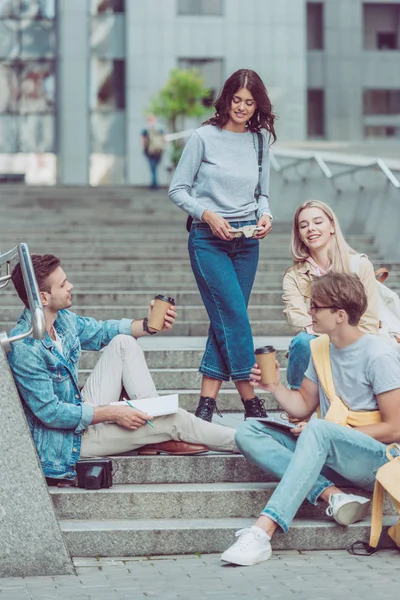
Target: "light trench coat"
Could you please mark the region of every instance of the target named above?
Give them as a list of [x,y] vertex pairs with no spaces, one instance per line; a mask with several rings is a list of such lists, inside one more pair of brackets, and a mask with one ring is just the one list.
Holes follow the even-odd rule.
[[[283,280],[283,299],[285,306],[284,312],[287,322],[293,329],[295,333],[312,328],[312,320],[308,313],[311,297],[311,283],[316,276],[310,263],[304,262],[295,264],[286,271]],[[364,286],[368,300],[368,306],[366,311],[362,316],[359,325],[359,329],[363,332],[377,335],[379,330],[378,301],[377,283],[375,278],[374,269],[372,264],[366,255],[362,255],[359,259],[359,267],[358,274]]]

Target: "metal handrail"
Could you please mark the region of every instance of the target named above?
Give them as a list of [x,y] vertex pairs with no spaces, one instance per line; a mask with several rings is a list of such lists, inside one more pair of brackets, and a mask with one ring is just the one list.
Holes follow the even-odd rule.
[[18,255],[29,306],[31,314],[31,321],[32,325],[28,332],[9,338],[5,332],[0,332],[0,343],[3,347],[6,353],[10,352],[12,342],[18,341],[32,334],[35,339],[42,339],[45,337],[46,329],[44,313],[36,278],[28,246],[24,243],[20,243],[19,245],[8,252],[0,256],[0,266],[6,263],[7,274],[0,278],[1,287],[5,287],[11,279],[10,264],[11,260]]
[[[377,158],[364,164],[360,164],[356,162],[337,158],[328,158],[323,154],[318,152],[304,153],[296,151],[280,150],[278,149],[271,152],[270,156],[272,169],[279,174],[291,168],[298,167],[302,162],[315,161],[327,179],[333,180],[341,176],[354,173],[360,170],[378,167],[386,177],[389,182],[397,189],[400,189],[400,182],[386,163],[381,158]],[[179,132],[165,135],[167,141],[187,138],[194,131],[190,129]],[[350,166],[350,168],[340,171],[336,173],[332,173],[327,164],[327,162]],[[281,166],[276,157],[296,159],[292,162]]]

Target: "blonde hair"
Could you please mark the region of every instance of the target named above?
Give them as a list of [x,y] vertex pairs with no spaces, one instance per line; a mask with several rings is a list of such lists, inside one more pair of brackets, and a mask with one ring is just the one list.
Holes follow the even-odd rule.
[[333,271],[340,272],[351,273],[350,267],[349,254],[357,254],[346,242],[341,231],[339,223],[336,216],[330,207],[326,204],[320,201],[314,200],[309,200],[298,207],[293,218],[293,223],[291,245],[291,254],[295,264],[301,263],[307,260],[310,256],[309,248],[305,245],[301,239],[299,231],[299,216],[302,210],[309,208],[318,208],[326,215],[333,227],[334,231],[331,236],[331,241],[329,251],[329,257]]

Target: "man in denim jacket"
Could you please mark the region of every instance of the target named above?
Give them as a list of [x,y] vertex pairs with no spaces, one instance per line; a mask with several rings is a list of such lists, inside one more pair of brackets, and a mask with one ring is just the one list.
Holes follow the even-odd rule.
[[[76,463],[80,458],[118,454],[148,445],[149,451],[165,451],[172,454],[197,453],[208,449],[237,451],[234,441],[235,430],[206,422],[181,409],[175,414],[154,418],[154,429],[146,421],[153,417],[124,404],[110,405],[119,400],[123,385],[130,398],[155,397],[157,393],[137,338],[151,334],[146,318],[138,320],[125,319],[100,321],[77,315],[69,310],[72,304],[72,286],[60,265],[59,258],[49,255],[31,255],[45,315],[46,333],[44,340],[37,340],[30,336],[13,344],[8,358],[23,404],[26,415],[45,475],[50,483],[61,480],[74,481]],[[78,387],[78,367],[81,350],[99,350],[106,347],[83,389]],[[13,270],[12,277],[15,288],[27,308],[28,302],[19,263]],[[11,335],[20,335],[31,328],[31,313],[26,307]],[[170,329],[176,317],[175,308],[170,308],[166,315],[164,329]]]

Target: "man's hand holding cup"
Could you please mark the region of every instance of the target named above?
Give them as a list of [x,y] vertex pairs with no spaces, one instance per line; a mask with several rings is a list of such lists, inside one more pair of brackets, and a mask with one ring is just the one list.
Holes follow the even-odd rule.
[[155,333],[159,331],[171,329],[177,316],[175,303],[175,299],[171,297],[161,295],[157,295],[151,302],[148,311],[148,327],[150,331]]

